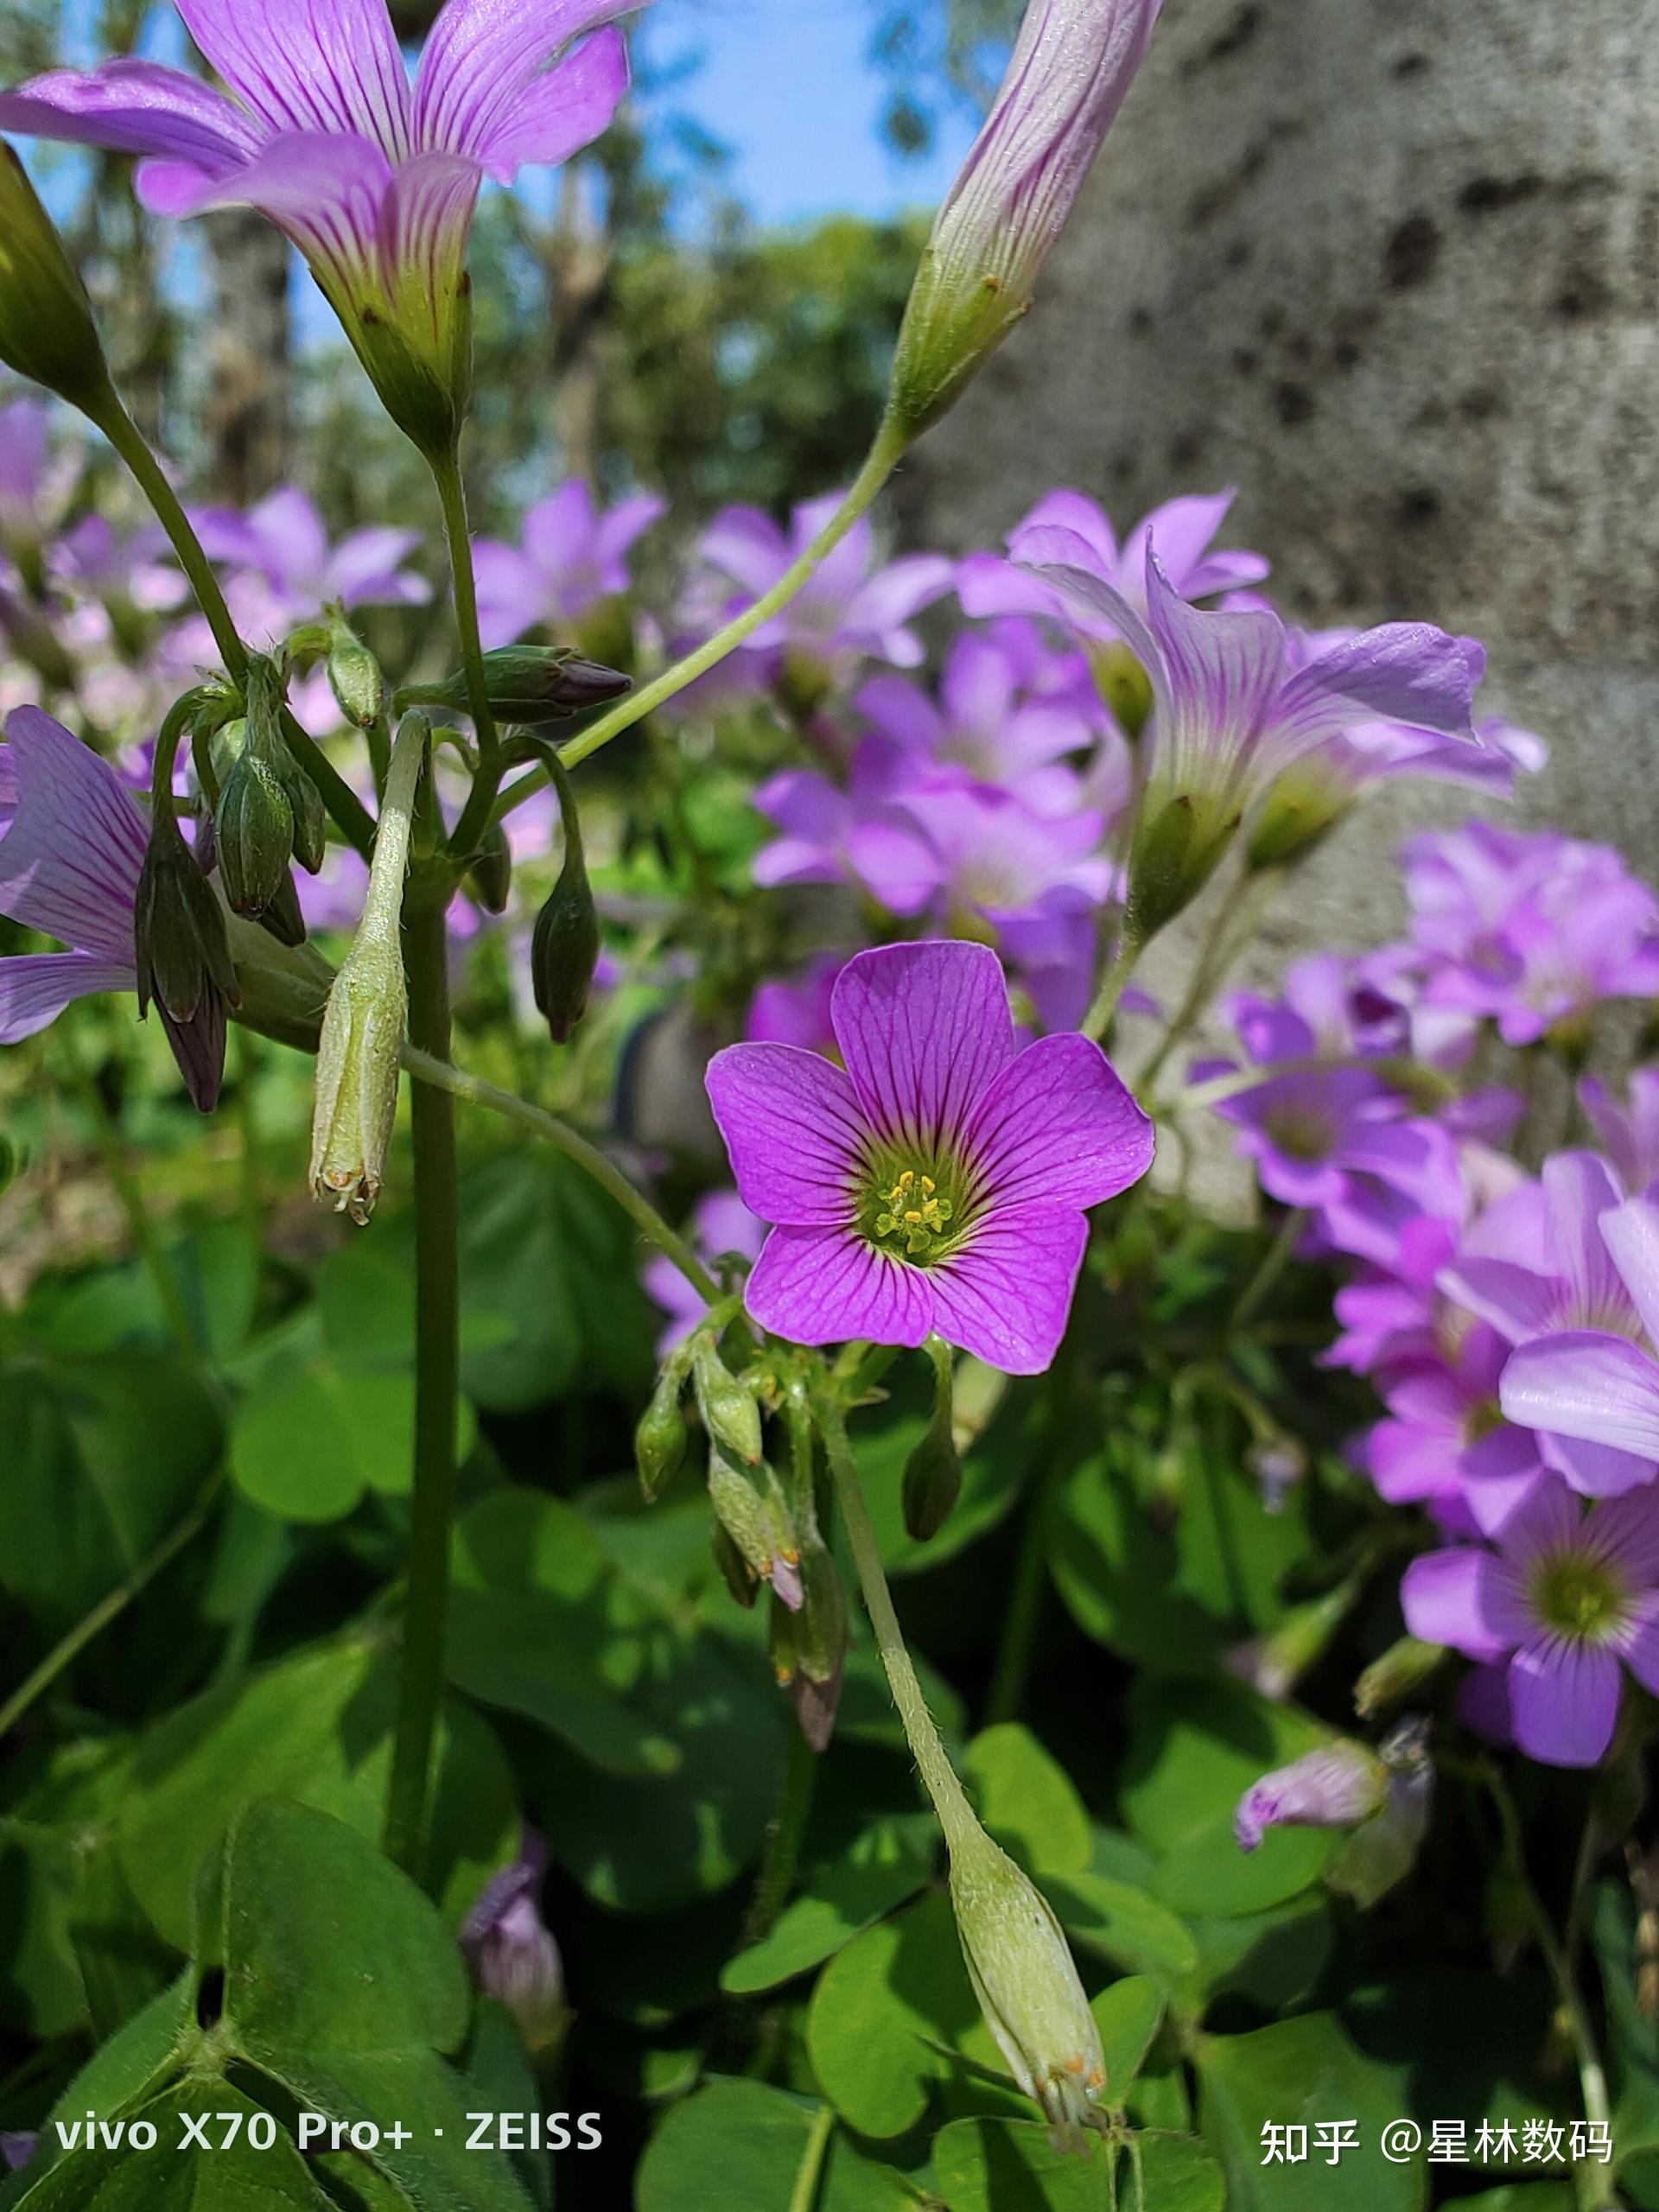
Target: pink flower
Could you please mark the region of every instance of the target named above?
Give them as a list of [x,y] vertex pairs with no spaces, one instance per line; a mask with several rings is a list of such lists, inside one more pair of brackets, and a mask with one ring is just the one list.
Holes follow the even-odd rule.
[[1011,1373],[1039,1373],[1050,1363],[1063,1333],[1087,1237],[1084,1210],[1122,1192],[1145,1173],[1153,1157],[1153,1128],[1096,1046],[1077,1034],[1051,1035],[1018,1052],[1001,969],[994,954],[978,944],[943,943],[887,946],[856,956],[836,979],[830,1014],[844,1067],[786,1045],[743,1044],[715,1055],[707,1089],[746,1205],[772,1228],[748,1282],[747,1308],[760,1325],[804,1344],[859,1338],[915,1347],[933,1333]]

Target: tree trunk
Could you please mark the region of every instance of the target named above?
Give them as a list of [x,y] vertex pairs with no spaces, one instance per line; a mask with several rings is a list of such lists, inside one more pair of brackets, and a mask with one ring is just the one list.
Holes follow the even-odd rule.
[[289,292],[290,256],[287,241],[265,217],[250,209],[232,209],[209,217],[213,288],[213,321],[211,334],[211,385],[207,411],[213,495],[238,507],[251,505],[286,479],[289,470],[291,379]]
[[[1271,556],[1280,604],[1315,626],[1420,616],[1478,635],[1492,648],[1495,696],[1551,744],[1551,767],[1524,789],[1522,814],[1618,842],[1640,869],[1659,869],[1659,0],[1169,0],[1148,61],[1027,323],[918,456],[932,536],[960,548],[996,540],[1044,488],[1068,481],[1103,498],[1121,526],[1173,492],[1239,485],[1229,536]],[[1276,950],[1366,943],[1398,912],[1391,853],[1401,822],[1445,817],[1453,801],[1421,790],[1391,797],[1322,855]]]

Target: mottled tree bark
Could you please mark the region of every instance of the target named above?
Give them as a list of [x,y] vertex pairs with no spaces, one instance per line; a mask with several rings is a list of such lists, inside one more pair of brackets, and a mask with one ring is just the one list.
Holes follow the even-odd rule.
[[[1551,743],[1552,766],[1527,789],[1522,812],[1617,842],[1640,868],[1659,871],[1659,0],[1172,0],[1149,58],[1029,321],[919,455],[932,531],[957,547],[995,541],[1038,493],[1058,480],[1102,494],[1121,524],[1171,493],[1236,482],[1242,489],[1229,534],[1272,556],[1280,601],[1298,619],[1321,625],[1414,615],[1478,634],[1492,647],[1497,695]],[[1397,911],[1390,853],[1400,822],[1445,815],[1449,800],[1413,792],[1350,828],[1317,863],[1278,946],[1363,942]]]
[[210,332],[211,381],[207,409],[212,489],[216,497],[236,505],[249,505],[284,480],[289,472],[291,429],[290,254],[287,242],[265,217],[251,210],[232,209],[208,217],[214,308]]

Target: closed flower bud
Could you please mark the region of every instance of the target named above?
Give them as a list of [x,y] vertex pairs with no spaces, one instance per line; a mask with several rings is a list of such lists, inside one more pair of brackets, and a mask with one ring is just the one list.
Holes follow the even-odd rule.
[[910,300],[898,345],[892,384],[891,414],[904,434],[912,438],[942,415],[1029,308],[1040,273],[1147,47],[1160,0],[1030,0],[1007,75],[985,124],[938,213]]
[[1317,1599],[1290,1609],[1273,1631],[1234,1648],[1224,1662],[1229,1673],[1274,1701],[1283,1701],[1324,1656],[1360,1594],[1355,1583],[1348,1580]]
[[229,903],[236,912],[256,917],[278,898],[288,874],[295,839],[294,810],[276,764],[251,735],[223,778],[214,818],[219,872]]
[[699,1411],[711,1439],[728,1459],[751,1468],[760,1468],[763,1459],[761,1422],[757,1401],[725,1365],[713,1343],[705,1336],[698,1339],[694,1357],[693,1376]]
[[544,755],[558,795],[566,855],[555,889],[537,916],[531,937],[531,976],[534,997],[555,1044],[566,1043],[587,1007],[601,948],[598,918],[588,878],[579,813],[569,777],[550,745]]
[[902,1501],[906,1529],[916,1541],[927,1542],[941,1530],[960,1497],[963,1471],[954,1439],[951,1356],[949,1348],[935,1337],[928,1346],[935,1364],[935,1403],[928,1428],[906,1460],[903,1472]]
[[93,416],[115,402],[110,377],[85,287],[13,148],[0,142],[0,361]]
[[467,883],[481,908],[496,916],[505,911],[511,893],[512,873],[512,853],[505,825],[499,822],[492,823],[484,833],[467,871]]
[[848,1601],[833,1558],[823,1542],[815,1537],[803,1546],[799,1565],[803,1596],[799,1612],[790,1615],[780,1604],[774,1611],[793,1623],[792,1669],[786,1681],[804,1737],[815,1751],[826,1751],[833,1733],[849,1643]]
[[1046,1900],[1010,1858],[969,1818],[949,1823],[950,1898],[968,1972],[987,2024],[1024,2093],[1039,2103],[1053,2127],[1071,2133],[1106,2124],[1103,2103],[1108,2089],[1101,2039],[1065,1936]]
[[[498,723],[512,728],[540,729],[619,699],[632,688],[632,677],[561,647],[546,648],[519,645],[497,648],[483,655],[486,691],[491,712]],[[455,673],[441,683],[408,688],[399,695],[403,701],[465,714],[471,709],[469,689],[464,673]]]
[[285,870],[283,882],[276,896],[257,918],[257,925],[283,944],[292,947],[304,944],[308,935],[308,928],[291,874]]
[[1171,797],[1154,779],[1146,798],[1130,853],[1128,923],[1131,935],[1143,944],[1180,913],[1205,887],[1227,849],[1237,827],[1237,815],[1202,804],[1187,792]]
[[751,1573],[742,1554],[722,1523],[717,1518],[712,1533],[711,1546],[715,1562],[729,1595],[745,1610],[753,1610],[759,1591],[756,1579]]
[[223,912],[171,813],[162,813],[154,822],[136,896],[134,917],[137,995],[141,1015],[147,1014],[151,1000],[175,1023],[189,1023],[212,996],[232,1003],[238,993]]
[[480,1993],[503,2005],[512,2016],[531,2056],[543,2054],[560,2041],[569,2018],[560,1952],[541,1915],[537,1897],[549,1864],[545,1846],[535,1831],[524,1829],[518,1859],[489,1882],[460,1930],[460,1944]]
[[385,681],[378,660],[343,620],[336,618],[328,626],[326,664],[330,685],[341,714],[348,723],[359,729],[368,729],[380,719],[385,709]]
[[1362,1672],[1355,1686],[1355,1707],[1359,1717],[1369,1720],[1392,1709],[1416,1694],[1448,1658],[1447,1648],[1407,1635],[1398,1640]]
[[1235,1813],[1235,1836],[1242,1851],[1255,1851],[1269,1827],[1280,1825],[1353,1828],[1381,1812],[1387,1795],[1388,1772],[1381,1759],[1367,1746],[1348,1739],[1338,1739],[1310,1751],[1287,1766],[1262,1776],[1242,1797]]
[[366,1223],[379,1192],[396,1115],[400,1056],[407,1027],[407,992],[400,948],[396,937],[360,929],[329,993],[319,1048],[309,1180],[315,1198]]
[[1133,744],[1139,740],[1149,721],[1154,702],[1150,677],[1133,651],[1120,640],[1090,645],[1090,658],[1096,689],[1125,737]]
[[763,1469],[760,1482],[727,1459],[715,1444],[709,1446],[709,1492],[717,1518],[754,1581],[766,1581],[791,1610],[799,1609],[802,1600],[798,1548],[783,1498],[770,1469]]
[[655,1501],[675,1474],[684,1459],[688,1429],[679,1405],[683,1376],[672,1365],[664,1369],[635,1432],[635,1459],[642,1489],[647,1500]]
[[292,851],[294,859],[309,874],[315,875],[321,869],[327,854],[328,816],[321,795],[309,776],[294,760],[284,747],[279,770],[293,814],[294,828]]

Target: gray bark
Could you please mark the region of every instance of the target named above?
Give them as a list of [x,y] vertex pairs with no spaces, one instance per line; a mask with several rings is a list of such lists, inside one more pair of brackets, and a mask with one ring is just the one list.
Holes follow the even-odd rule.
[[[1278,601],[1294,619],[1319,625],[1421,617],[1480,636],[1492,650],[1492,700],[1548,740],[1552,766],[1524,788],[1521,815],[1614,842],[1647,874],[1659,868],[1659,0],[1169,0],[1152,52],[1029,320],[918,457],[930,537],[957,549],[995,542],[1044,488],[1068,481],[1102,497],[1121,526],[1173,492],[1240,486],[1229,536],[1271,556]],[[1446,817],[1456,802],[1423,787],[1385,800],[1338,836],[1267,938],[1266,971],[1309,944],[1376,942],[1399,912],[1390,856],[1402,823]]]

